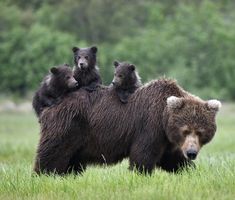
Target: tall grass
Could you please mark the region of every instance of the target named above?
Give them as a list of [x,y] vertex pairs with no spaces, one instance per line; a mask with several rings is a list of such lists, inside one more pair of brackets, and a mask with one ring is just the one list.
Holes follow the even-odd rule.
[[218,117],[218,130],[214,139],[202,149],[199,157],[196,162],[197,168],[185,171],[178,174],[172,174],[156,169],[151,177],[137,174],[128,170],[128,161],[126,160],[119,164],[112,166],[90,166],[82,176],[76,176],[72,174],[64,177],[56,176],[37,176],[32,174],[32,167],[39,135],[39,127],[36,119],[32,113],[25,114],[13,113],[0,113],[0,199],[168,199],[235,199],[235,105],[230,104],[223,107]]

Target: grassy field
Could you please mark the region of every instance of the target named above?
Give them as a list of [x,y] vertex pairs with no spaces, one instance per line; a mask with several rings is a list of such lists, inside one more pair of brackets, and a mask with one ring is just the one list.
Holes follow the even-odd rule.
[[197,166],[196,170],[183,171],[181,174],[170,174],[158,169],[155,170],[152,176],[139,175],[133,172],[128,171],[128,161],[124,161],[117,165],[109,167],[105,166],[92,166],[81,176],[70,175],[63,177],[56,176],[52,177],[44,176],[32,176],[32,167],[39,134],[39,128],[37,120],[33,113],[24,114],[14,113],[0,113],[0,199],[85,199],[177,199],[235,199],[235,105],[224,105],[218,116],[218,130],[214,139],[206,146],[202,150],[196,162]]

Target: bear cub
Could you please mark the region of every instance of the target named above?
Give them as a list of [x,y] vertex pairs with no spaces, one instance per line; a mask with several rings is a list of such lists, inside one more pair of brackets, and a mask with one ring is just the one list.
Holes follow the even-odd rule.
[[96,64],[96,54],[98,50],[97,47],[93,46],[94,47],[84,48],[73,47],[72,50],[74,54],[74,65],[75,63],[74,70],[74,77],[78,82],[79,83],[78,87],[81,88],[81,87],[85,89],[90,92],[94,91],[97,87],[97,86],[102,84],[101,78],[99,72],[99,70]]
[[62,99],[64,95],[74,89],[78,86],[78,83],[73,76],[73,72],[69,65],[66,64],[55,67],[50,68],[50,72],[43,80],[40,87],[36,92],[33,99],[33,107],[37,116],[41,116],[40,115],[44,108],[49,107],[57,103]]
[[128,102],[128,99],[131,94],[135,92],[135,90],[141,86],[142,84],[139,76],[136,70],[135,71],[135,66],[126,62],[122,62],[114,61],[114,65],[115,69],[114,78],[112,82],[112,87],[114,88],[119,99],[124,104]]

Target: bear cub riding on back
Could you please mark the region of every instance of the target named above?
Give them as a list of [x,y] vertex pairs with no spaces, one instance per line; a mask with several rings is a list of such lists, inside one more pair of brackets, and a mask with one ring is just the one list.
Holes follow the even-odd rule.
[[99,70],[96,64],[96,54],[98,50],[98,48],[94,46],[93,47],[83,48],[73,47],[72,50],[74,54],[74,65],[75,63],[74,70],[74,78],[78,81],[79,85],[79,88],[83,88],[90,92],[94,91],[100,84],[102,84],[101,78],[99,74]]
[[126,62],[122,62],[114,61],[115,72],[114,73],[114,78],[112,82],[112,87],[115,91],[120,101],[125,104],[126,103],[128,102],[128,99],[132,93],[134,93],[136,89],[138,89],[142,84],[139,76],[134,65]]
[[52,67],[49,74],[44,78],[39,88],[36,92],[33,98],[33,107],[37,116],[41,116],[40,115],[44,108],[49,107],[61,101],[62,98],[69,92],[74,89],[78,86],[78,83],[73,76],[73,72],[69,65],[66,64],[55,67]]

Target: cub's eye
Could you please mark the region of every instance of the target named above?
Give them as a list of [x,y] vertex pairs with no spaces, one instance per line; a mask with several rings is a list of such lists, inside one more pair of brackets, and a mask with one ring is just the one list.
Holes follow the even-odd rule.
[[190,131],[188,130],[184,130],[183,133],[184,136],[186,136],[190,134]]
[[87,61],[89,57],[87,56],[85,56],[85,58]]
[[78,61],[81,57],[79,56],[77,56]]
[[70,80],[70,76],[66,76],[67,81],[69,78]]
[[118,75],[119,79],[120,78],[124,77],[122,75]]

